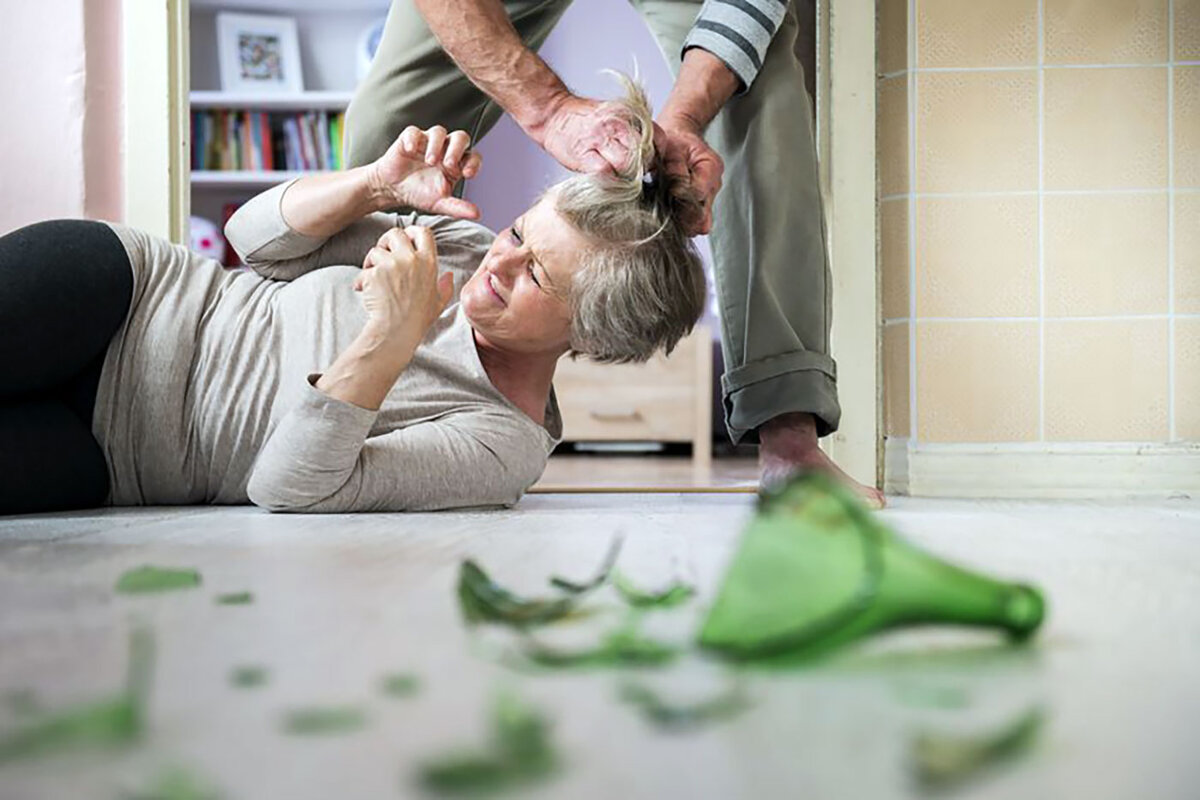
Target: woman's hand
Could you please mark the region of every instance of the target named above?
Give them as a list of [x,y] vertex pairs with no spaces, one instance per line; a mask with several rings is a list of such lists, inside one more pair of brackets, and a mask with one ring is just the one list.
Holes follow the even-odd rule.
[[439,125],[424,131],[414,126],[407,127],[383,155],[371,165],[373,187],[382,199],[382,204],[391,207],[407,207],[439,214],[476,220],[481,216],[478,207],[466,200],[452,196],[453,187],[458,180],[476,177],[483,159],[479,153],[467,151],[471,143],[469,134],[461,130],[449,133]]
[[404,229],[392,228],[381,237],[365,258],[362,272],[354,281],[354,290],[362,292],[362,301],[368,316],[367,328],[380,335],[387,346],[405,354],[406,362],[430,326],[447,306],[453,294],[452,274],[447,272],[438,277],[436,246],[432,232],[427,227],[411,226]]

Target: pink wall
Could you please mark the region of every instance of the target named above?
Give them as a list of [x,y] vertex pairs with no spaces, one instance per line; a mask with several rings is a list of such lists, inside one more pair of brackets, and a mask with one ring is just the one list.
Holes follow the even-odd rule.
[[84,16],[87,75],[85,93],[84,144],[84,214],[89,218],[119,221],[123,214],[122,173],[122,101],[121,28],[122,0],[85,0],[86,8]]
[[0,233],[46,218],[93,216],[116,218],[120,212],[120,77],[119,54],[120,0],[42,0],[6,4],[4,25],[0,30],[0,107],[9,115],[0,129]]

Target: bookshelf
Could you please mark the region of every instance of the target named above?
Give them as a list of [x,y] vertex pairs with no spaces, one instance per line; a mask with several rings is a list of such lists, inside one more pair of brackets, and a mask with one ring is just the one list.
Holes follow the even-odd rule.
[[[357,84],[356,63],[358,42],[364,30],[386,15],[391,0],[191,0],[189,14],[190,66],[191,84],[189,98],[192,113],[270,114],[271,119],[314,112],[333,116],[347,110]],[[216,15],[223,11],[291,16],[297,21],[304,91],[294,93],[262,95],[221,90],[218,62]],[[221,225],[232,209],[265,189],[308,172],[295,170],[197,169],[194,162],[190,180],[191,214]],[[285,166],[276,157],[274,167]]]

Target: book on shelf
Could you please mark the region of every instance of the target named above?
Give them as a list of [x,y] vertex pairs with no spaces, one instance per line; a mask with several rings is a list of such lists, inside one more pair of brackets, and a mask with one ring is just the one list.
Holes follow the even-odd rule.
[[206,109],[192,111],[192,139],[191,166],[194,171],[282,171],[338,170],[343,168],[342,151],[345,113],[320,111],[290,112],[271,112],[225,109]]

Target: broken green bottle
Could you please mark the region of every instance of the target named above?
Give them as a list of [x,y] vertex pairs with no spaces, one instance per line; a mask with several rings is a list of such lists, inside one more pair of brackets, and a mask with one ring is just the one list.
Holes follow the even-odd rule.
[[746,530],[698,638],[702,646],[736,660],[787,661],[810,658],[866,636],[892,628],[929,624],[954,624],[1003,630],[1016,641],[1029,637],[1040,625],[1045,614],[1042,594],[1031,586],[1000,581],[946,562],[900,539],[846,489],[825,476],[814,473],[799,476],[778,490],[762,497],[756,515]]

